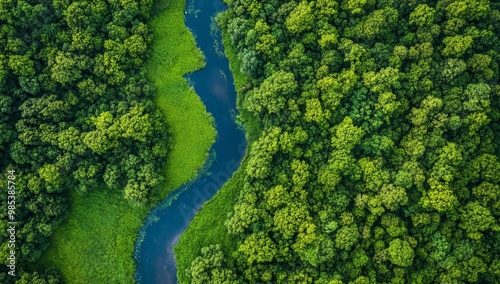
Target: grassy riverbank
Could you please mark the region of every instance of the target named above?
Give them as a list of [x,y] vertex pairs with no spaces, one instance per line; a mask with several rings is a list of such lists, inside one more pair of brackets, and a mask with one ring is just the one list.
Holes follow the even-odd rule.
[[[187,181],[194,178],[206,159],[208,150],[215,140],[215,131],[212,118],[206,111],[204,105],[184,79],[183,75],[204,67],[203,56],[196,46],[194,38],[184,24],[184,14],[185,0],[155,1],[153,9],[155,13],[149,24],[155,39],[151,48],[152,55],[147,63],[148,77],[155,84],[157,91],[155,102],[165,115],[169,127],[171,147],[165,169],[166,185],[156,199],[160,199]],[[135,269],[133,252],[137,234],[147,214],[154,205],[142,206],[134,206],[126,202],[121,191],[112,191],[103,189],[83,195],[75,192],[71,196],[71,210],[66,221],[53,234],[50,248],[42,257],[41,264],[46,267],[55,266],[61,270],[66,283],[134,283],[133,276]]]
[[[244,180],[244,173],[247,163],[246,156],[239,168],[212,199],[205,203],[183,234],[174,250],[177,263],[177,274],[179,282],[187,284],[189,279],[185,273],[186,269],[190,267],[191,262],[200,254],[201,248],[207,245],[216,243],[220,244],[222,249],[227,253],[234,250],[237,241],[229,237],[226,226],[224,225],[227,215],[232,209],[242,187]],[[225,52],[230,64],[230,68],[234,78],[236,90],[240,90],[248,84],[248,77],[244,74],[240,72],[240,63],[236,55],[236,50],[232,47],[228,33],[223,30],[223,43],[225,48]],[[242,111],[239,116],[245,125],[246,137],[249,145],[259,137],[261,131],[259,126],[256,121],[247,113]],[[247,154],[250,149],[247,146]]]

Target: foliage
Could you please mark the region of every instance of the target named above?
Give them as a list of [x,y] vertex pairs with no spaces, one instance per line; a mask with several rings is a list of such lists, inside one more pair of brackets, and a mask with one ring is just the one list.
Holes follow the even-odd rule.
[[[499,283],[499,216],[500,151],[499,78],[500,43],[497,33],[500,6],[494,1],[441,0],[433,1],[360,1],[348,0],[280,1],[227,1],[229,9],[218,18],[237,54],[231,60],[241,60],[240,70],[249,76],[248,87],[240,90],[240,109],[251,113],[262,126],[262,134],[253,141],[238,198],[226,219],[227,230],[220,239],[235,239],[236,244],[224,247],[222,255],[218,253],[217,267],[203,267],[203,274],[187,274],[180,277],[182,283],[219,280],[203,278],[221,269],[236,283]],[[197,256],[191,253],[178,255],[184,266],[193,259],[192,268],[211,257],[205,253]],[[212,236],[202,244],[208,249],[221,242]]]
[[[23,281],[56,283],[60,277],[44,276],[53,274],[33,270],[56,266],[60,270],[65,282],[104,282],[113,279],[120,283],[132,281],[134,265],[131,253],[137,233],[148,210],[168,193],[193,177],[204,161],[215,136],[212,121],[201,102],[182,76],[203,66],[203,57],[194,44],[194,39],[182,22],[185,2],[178,1],[167,9],[157,9],[159,15],[149,19],[153,1],[112,2],[106,1],[6,1],[0,9],[0,22],[2,26],[0,49],[0,114],[0,169],[16,169],[18,238],[18,269],[28,271]],[[165,39],[179,41],[169,49],[151,47],[164,44]],[[89,242],[97,235],[101,236],[100,242]],[[109,247],[107,256],[102,254],[102,247]],[[110,279],[107,271],[116,271]],[[35,264],[49,246],[49,251]],[[8,237],[4,229],[1,239]],[[104,222],[102,213],[108,209]],[[4,222],[7,217],[2,212],[1,218]],[[0,274],[5,275],[5,265]],[[168,24],[172,29],[163,29]]]

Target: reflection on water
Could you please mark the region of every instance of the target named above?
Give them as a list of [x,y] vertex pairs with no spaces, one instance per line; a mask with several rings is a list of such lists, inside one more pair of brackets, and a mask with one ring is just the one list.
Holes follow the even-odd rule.
[[226,78],[224,78],[219,70],[212,70],[211,74],[212,82],[212,92],[219,103],[224,103],[229,106],[229,93],[228,86]]

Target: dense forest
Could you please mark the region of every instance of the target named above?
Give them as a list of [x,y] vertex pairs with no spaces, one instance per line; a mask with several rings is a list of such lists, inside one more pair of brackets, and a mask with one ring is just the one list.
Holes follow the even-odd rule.
[[264,128],[260,136],[252,145],[245,173],[245,181],[235,205],[226,220],[227,234],[237,239],[237,246],[229,253],[216,243],[203,248],[186,273],[192,283],[475,283],[500,283],[500,89],[498,85],[500,56],[500,2],[483,0],[309,0],[296,1],[274,0],[227,0],[229,10],[217,18],[237,50],[242,72],[251,76],[251,82],[241,92],[243,109],[252,113]]
[[[4,264],[0,269],[0,283],[57,283],[59,278],[56,271],[34,271],[35,263],[49,244],[49,237],[63,219],[68,209],[68,192],[74,190],[85,192],[96,190],[121,189],[125,198],[136,204],[144,204],[163,184],[164,178],[161,172],[167,152],[167,129],[164,117],[152,101],[154,86],[146,79],[144,63],[152,37],[146,23],[149,17],[152,1],[103,0],[89,1],[55,0],[5,0],[0,5],[0,165],[3,179],[3,188],[7,188],[8,171],[15,171],[15,194],[16,248],[16,277],[7,276],[8,267]],[[1,201],[1,259],[6,265],[11,248],[7,248],[9,233],[7,229],[7,202]],[[2,200],[7,200],[7,191],[3,190]]]

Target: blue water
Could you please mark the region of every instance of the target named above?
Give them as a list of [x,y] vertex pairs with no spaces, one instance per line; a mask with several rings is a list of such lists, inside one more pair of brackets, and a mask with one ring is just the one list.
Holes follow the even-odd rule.
[[176,270],[173,248],[195,214],[200,209],[204,202],[212,198],[238,167],[244,154],[246,145],[244,134],[237,126],[235,122],[236,106],[236,97],[232,75],[229,69],[228,60],[223,54],[223,47],[221,43],[221,35],[215,23],[214,18],[216,14],[226,9],[221,0],[210,1],[204,0],[187,0],[185,20],[186,25],[194,35],[198,46],[205,55],[206,67],[187,76],[188,80],[214,118],[217,131],[217,138],[210,152],[216,157],[208,160],[204,170],[194,181],[178,189],[165,199],[159,206],[152,210],[139,234],[134,253],[137,265],[135,277],[137,283],[147,284],[158,283],[177,283]]

